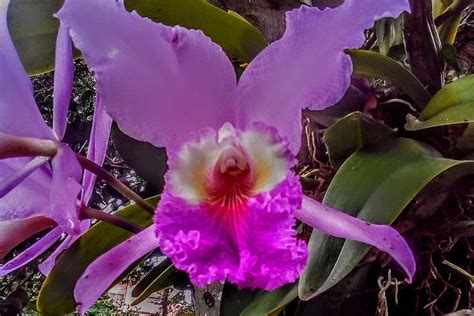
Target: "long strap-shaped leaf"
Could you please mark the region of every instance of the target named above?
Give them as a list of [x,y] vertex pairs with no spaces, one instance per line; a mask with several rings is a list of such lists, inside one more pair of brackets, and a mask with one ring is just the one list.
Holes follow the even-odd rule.
[[[431,148],[411,139],[399,138],[394,138],[368,148],[361,149],[348,158],[338,171],[326,193],[324,203],[372,223],[383,224],[391,224],[400,214],[410,202],[428,183],[441,174],[450,170],[457,170],[456,175],[452,180],[464,174],[474,172],[474,161],[461,161],[442,158],[439,154]],[[308,264],[300,279],[299,286],[299,294],[302,299],[309,299],[324,292],[336,284],[349,274],[370,249],[367,245],[351,241],[331,237],[315,230],[312,235],[309,243],[310,257]]]
[[433,127],[457,124],[463,123],[474,122],[474,75],[469,75],[453,82],[447,85],[435,94],[426,107],[420,115],[419,119],[409,118],[407,123],[405,129],[412,131],[430,128]]
[[354,74],[356,75],[380,78],[390,81],[406,93],[413,99],[415,107],[421,110],[427,104],[431,97],[418,79],[409,71],[396,61],[393,59],[375,52],[362,50],[349,50],[348,53],[351,56],[354,68]]

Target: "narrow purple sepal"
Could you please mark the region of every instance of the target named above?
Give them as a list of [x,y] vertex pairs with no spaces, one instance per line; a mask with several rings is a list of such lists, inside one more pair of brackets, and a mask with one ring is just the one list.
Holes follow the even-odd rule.
[[[99,95],[97,95],[92,126],[87,155],[87,158],[99,165],[103,164],[106,155],[112,120],[110,116],[105,111],[104,103]],[[87,204],[93,192],[94,186],[96,179],[96,175],[86,170],[85,169],[82,184],[82,190],[81,199],[84,204]]]
[[58,139],[61,140],[64,136],[67,123],[67,117],[70,101],[72,94],[72,89],[74,73],[72,49],[72,43],[69,34],[69,29],[61,24],[60,25],[57,36],[55,58],[54,85],[53,116],[53,129]]
[[15,270],[24,266],[42,254],[47,250],[61,237],[62,231],[61,227],[56,227],[43,237],[27,249],[2,266],[0,266],[0,277],[10,273]]
[[74,296],[77,303],[77,309],[79,313],[84,314],[110,286],[125,270],[137,260],[158,247],[158,240],[156,239],[154,231],[155,227],[152,225],[141,232],[131,237],[98,258],[87,268],[76,284],[74,292]]
[[80,225],[81,233],[74,235],[67,235],[58,247],[52,252],[50,256],[38,265],[39,270],[43,275],[47,276],[53,268],[56,262],[57,257],[63,253],[67,249],[78,239],[87,231],[90,226],[90,220],[83,220]]
[[405,271],[408,277],[410,283],[416,270],[416,263],[412,252],[409,246],[403,237],[393,228],[387,225],[378,225],[369,223],[354,217],[350,216],[343,212],[336,210],[308,197],[304,197],[301,209],[295,212],[295,216],[303,222],[327,234],[332,236],[354,240],[373,246],[382,251],[386,252],[396,260]]

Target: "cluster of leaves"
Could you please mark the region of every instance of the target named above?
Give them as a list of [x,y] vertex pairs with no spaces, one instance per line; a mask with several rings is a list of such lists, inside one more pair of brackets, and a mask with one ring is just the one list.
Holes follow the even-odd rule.
[[[349,51],[354,65],[354,77],[348,93],[336,106],[324,111],[304,111],[307,141],[299,156],[300,162],[297,169],[307,194],[323,200],[327,204],[374,223],[395,225],[408,236],[417,254],[420,268],[416,285],[403,287],[399,297],[407,306],[390,307],[400,312],[424,310],[431,313],[446,312],[469,306],[469,291],[472,279],[469,273],[473,253],[471,247],[473,209],[472,204],[474,112],[474,76],[470,75],[473,57],[465,47],[473,35],[470,1],[443,1],[413,0],[413,13],[395,20],[381,20],[367,35],[367,41],[362,50]],[[366,245],[330,237],[300,225],[301,238],[309,238],[310,259],[306,269],[298,281],[272,292],[256,291],[240,291],[226,283],[220,308],[223,315],[275,315],[279,313],[373,313],[376,303],[381,316],[396,298],[391,283],[397,288],[402,282],[394,281],[390,275],[385,283],[379,280],[381,290],[377,298],[376,278],[388,271],[387,260]],[[236,73],[241,73],[244,66],[268,43],[259,31],[235,12],[225,12],[204,1],[194,0],[125,0],[128,9],[162,23],[200,29],[222,47],[235,64]],[[43,314],[59,314],[71,312],[75,307],[73,292],[75,283],[90,262],[128,237],[129,233],[109,224],[99,222],[60,257],[57,264],[42,286],[37,307]],[[61,5],[61,0],[46,0],[36,4],[20,0],[14,0],[9,15],[9,24],[23,63],[31,74],[49,70],[52,64],[53,46],[57,23],[51,16]],[[165,150],[129,138],[114,126],[111,138],[121,156],[147,184],[144,197],[161,192],[166,165]],[[138,281],[132,294],[136,305],[155,292],[172,287],[184,289],[189,287],[189,281],[184,274],[176,270],[168,259],[150,268],[146,275],[137,274]],[[68,119],[80,125],[90,121],[93,105],[93,82],[89,74],[83,73],[84,88],[73,100],[81,108]],[[151,224],[150,214],[131,204],[114,214],[144,226]],[[415,303],[411,296],[417,287],[423,290]],[[31,19],[32,12],[42,12],[41,19]],[[438,272],[442,260],[448,260],[447,268]],[[73,125],[72,135],[84,129]],[[366,264],[375,260],[382,264]],[[363,298],[368,304],[358,304]],[[75,147],[79,152],[86,146]]]

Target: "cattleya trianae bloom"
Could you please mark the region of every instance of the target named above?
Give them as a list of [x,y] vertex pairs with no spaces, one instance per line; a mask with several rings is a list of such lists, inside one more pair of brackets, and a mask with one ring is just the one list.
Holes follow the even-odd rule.
[[[20,61],[7,28],[7,12],[9,1],[1,1],[0,6],[0,158],[6,158],[0,160],[0,258],[4,257],[14,247],[33,235],[50,227],[55,227],[25,251],[0,267],[0,277],[26,264],[50,248],[64,233],[68,234],[64,241],[49,258],[39,267],[44,273],[49,272],[56,256],[89,227],[89,220],[80,220],[78,212],[80,203],[87,203],[91,195],[96,176],[87,172],[83,173],[74,153],[62,140],[66,129],[68,109],[72,90],[73,74],[72,45],[67,28],[60,27],[57,39],[54,83],[53,128],[49,127],[43,119],[34,99],[32,85]],[[101,106],[97,106],[92,129],[88,157],[100,164],[104,158],[111,122]],[[82,189],[81,201],[77,200]]]
[[411,279],[415,270],[413,255],[403,238],[391,227],[366,223],[304,196],[298,180],[292,169],[301,140],[301,108],[322,109],[335,104],[343,96],[349,85],[352,69],[351,61],[343,50],[361,46],[364,40],[363,31],[373,25],[374,20],[385,17],[395,17],[409,9],[408,0],[347,0],[339,8],[322,10],[306,6],[287,13],[287,29],[282,38],[268,46],[250,63],[238,81],[231,63],[222,50],[200,31],[157,24],[134,13],[127,12],[122,1],[108,0],[67,0],[58,15],[62,24],[68,28],[75,44],[82,52],[86,62],[96,75],[98,92],[108,112],[124,132],[137,139],[168,149],[169,165],[165,188],[156,210],[155,224],[98,258],[86,271],[76,285],[75,294],[80,312],[85,312],[121,273],[133,262],[157,246],[172,260],[176,267],[187,272],[195,285],[199,286],[227,279],[240,287],[274,289],[297,278],[308,260],[305,242],[296,239],[295,218],[330,235],[364,242],[387,252],[399,262]]

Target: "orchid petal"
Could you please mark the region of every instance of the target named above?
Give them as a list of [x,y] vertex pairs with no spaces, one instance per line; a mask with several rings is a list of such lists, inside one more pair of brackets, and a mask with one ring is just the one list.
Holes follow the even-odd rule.
[[72,43],[69,35],[69,31],[65,26],[60,25],[58,32],[56,43],[55,61],[54,84],[53,116],[53,130],[60,141],[63,138],[65,133],[67,122],[67,115],[72,94],[72,89],[74,72],[72,50]]
[[336,237],[350,239],[371,245],[382,251],[386,252],[394,258],[406,272],[411,283],[412,279],[416,269],[416,263],[412,251],[402,236],[393,228],[387,225],[377,225],[369,223],[327,206],[315,200],[308,197],[304,197],[301,209],[295,212],[295,216],[303,222],[325,233]]
[[[51,171],[49,165],[44,164],[34,171],[6,195],[0,199],[0,221],[8,221],[28,218],[43,215],[50,218],[47,210],[48,202],[48,196],[51,185]],[[21,169],[32,160],[29,158],[12,158],[8,159],[0,160],[0,179],[3,180],[15,173],[17,170]]]
[[[109,115],[105,112],[104,103],[101,98],[97,96],[92,126],[87,155],[87,158],[99,165],[103,164],[106,155],[112,120]],[[96,179],[96,175],[86,170],[85,169],[82,185],[82,194],[81,199],[84,204],[87,204],[93,192],[94,186]]]
[[77,282],[75,287],[74,294],[77,304],[77,310],[83,315],[110,286],[129,266],[149,252],[158,247],[158,242],[154,232],[155,227],[152,225],[141,232],[131,237],[98,258],[87,268],[81,277]]
[[82,174],[82,170],[77,160],[74,152],[66,145],[62,144],[56,155],[52,160],[52,166],[53,172],[51,188],[49,196],[50,217],[54,219],[58,224],[63,227],[64,231],[74,235],[80,233],[79,222],[77,208],[77,200],[81,187],[80,182]]
[[0,222],[0,258],[3,258],[10,251],[18,245],[29,238],[37,233],[55,225],[55,222],[52,220],[43,216],[38,216],[25,219],[8,221],[4,221]]
[[52,252],[50,256],[38,265],[39,270],[43,275],[47,276],[53,268],[56,262],[57,257],[63,253],[67,249],[78,239],[87,231],[90,226],[90,220],[83,220],[80,225],[81,233],[74,235],[67,235],[58,247]]
[[43,165],[48,161],[49,161],[49,157],[41,157],[41,156],[33,159],[13,174],[0,182],[0,198],[4,197],[8,193],[13,189],[37,169]]
[[43,119],[34,99],[33,94],[32,85],[22,65],[10,36],[7,23],[7,13],[10,0],[0,1],[0,103],[0,133],[12,134],[18,136],[33,137],[45,139],[55,139],[53,132],[46,124]]
[[177,148],[192,135],[207,127],[217,128],[234,117],[234,95],[236,87],[236,78],[232,65],[221,48],[213,42],[200,31],[188,30],[178,26],[171,27],[155,23],[125,9],[122,1],[67,0],[58,15],[61,21],[70,28],[74,43],[83,53],[88,66],[96,74],[98,94],[102,97],[107,111],[125,133],[139,140],[149,142],[159,147]]
[[333,105],[340,100],[349,86],[352,69],[351,59],[344,53],[344,49],[360,47],[364,41],[364,30],[371,27],[376,19],[387,17],[395,17],[404,11],[409,11],[408,0],[346,0],[344,4],[334,9],[321,10],[315,7],[303,7],[286,13],[286,31],[281,39],[273,43],[261,52],[250,64],[240,79],[238,87],[239,124],[245,125],[253,121],[269,122],[278,129],[281,135],[287,137],[292,145],[292,150],[295,154],[299,151],[301,136],[301,109],[307,107],[311,109],[323,109]]
[[61,228],[56,227],[43,237],[27,249],[2,266],[0,266],[0,277],[10,273],[15,270],[24,266],[42,254],[52,246],[61,236],[62,232]]

